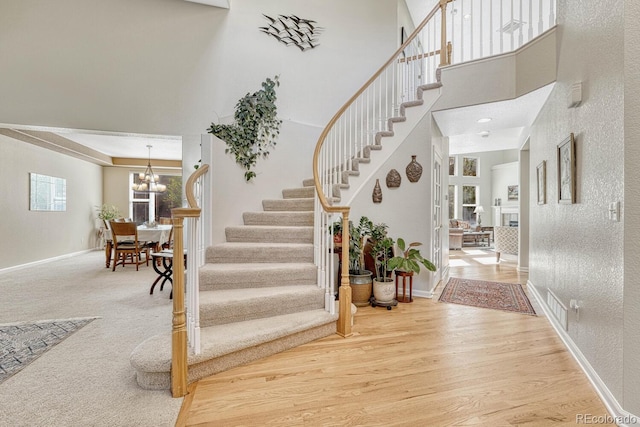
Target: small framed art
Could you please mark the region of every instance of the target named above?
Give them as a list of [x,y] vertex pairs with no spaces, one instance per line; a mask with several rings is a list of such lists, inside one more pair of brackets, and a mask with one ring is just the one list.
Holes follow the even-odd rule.
[[537,204],[541,205],[546,204],[546,161],[542,161],[537,167],[537,181],[536,179],[537,185]]
[[562,141],[557,147],[558,177],[558,202],[562,204],[573,204],[576,200],[576,167],[574,134],[572,132],[569,137]]

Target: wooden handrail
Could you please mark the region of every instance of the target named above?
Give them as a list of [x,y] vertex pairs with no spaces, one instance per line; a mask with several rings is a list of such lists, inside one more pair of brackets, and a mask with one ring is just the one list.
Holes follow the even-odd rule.
[[[188,363],[187,348],[187,336],[185,300],[184,264],[179,256],[174,258],[173,269],[173,307],[172,332],[171,392],[173,397],[181,397],[187,394]],[[204,164],[191,174],[185,185],[185,194],[189,207],[183,208],[175,208],[171,210],[174,230],[174,254],[180,254],[184,253],[183,231],[184,227],[184,218],[196,218],[200,216],[201,209],[198,205],[194,192],[194,187],[197,180],[208,171],[209,166]]]
[[[320,180],[319,163],[321,150],[329,133],[336,123],[345,112],[381,75],[389,65],[396,62],[401,53],[408,47],[427,24],[435,15],[439,9],[446,10],[446,5],[453,0],[441,0],[400,47],[358,91],[339,109],[324,128],[316,144],[313,157],[313,176],[316,193],[323,210],[328,213],[342,213],[342,228],[343,248],[349,248],[349,206],[332,206],[324,193]],[[349,282],[349,250],[343,250],[341,254],[341,281],[339,289],[339,316],[337,324],[337,333],[344,337],[351,336],[351,290]],[[442,47],[438,53],[446,51],[444,37],[442,37]]]

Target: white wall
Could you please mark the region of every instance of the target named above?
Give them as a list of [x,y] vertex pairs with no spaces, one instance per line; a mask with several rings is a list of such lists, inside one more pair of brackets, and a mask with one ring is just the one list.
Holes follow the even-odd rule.
[[[431,225],[432,197],[432,172],[431,115],[427,114],[420,122],[406,140],[375,174],[363,190],[355,198],[351,208],[350,219],[356,224],[361,216],[366,216],[375,223],[384,223],[388,225],[388,234],[395,240],[400,237],[407,242],[418,241],[424,244],[418,248],[424,257],[430,259],[432,254],[431,241],[432,232]],[[423,268],[419,275],[415,277],[413,283],[415,296],[430,296],[436,284],[431,279],[431,273]],[[423,174],[417,183],[410,183],[406,175],[406,167],[410,163],[412,155],[416,155],[418,163],[423,167]],[[391,169],[396,169],[402,177],[400,188],[390,188],[386,187],[386,176]],[[380,182],[382,193],[382,202],[378,204],[372,202],[372,193],[377,178]],[[383,152],[373,152],[373,157]]]
[[[625,57],[623,53],[624,31],[623,6],[634,2],[586,2],[578,0],[558,2],[558,21],[560,28],[557,83],[533,127],[530,142],[530,165],[536,165],[547,160],[547,205],[537,205],[535,192],[530,193],[530,254],[529,277],[531,283],[545,299],[548,287],[568,308],[570,299],[583,301],[579,318],[570,310],[568,334],[613,395],[629,411],[640,414],[640,395],[638,391],[640,372],[637,364],[624,370],[628,344],[638,351],[638,294],[630,294],[631,300],[623,299],[626,287],[636,287],[637,274],[625,283],[624,243],[626,230],[638,229],[637,218],[624,216],[620,222],[607,220],[608,204],[614,201],[629,202],[624,193],[627,184],[638,186],[625,177],[625,163],[635,167],[640,158],[632,148],[625,159],[625,140],[637,146],[637,139],[630,140],[625,137]],[[576,135],[577,179],[577,204],[557,204],[557,145],[572,132]],[[571,84],[583,81],[583,103],[579,108],[568,109]],[[634,325],[622,323],[624,318],[635,319]],[[530,169],[530,180],[535,183],[535,168]],[[637,21],[629,26],[637,31]],[[637,92],[637,77],[632,88]],[[632,262],[637,264],[637,250]],[[638,53],[634,50],[633,57],[637,59]],[[638,14],[635,4],[632,8]]]
[[[97,244],[97,229],[98,225],[96,209],[102,202],[102,172],[99,166],[0,135],[0,182],[2,186],[0,201],[0,210],[2,217],[0,224],[0,269],[25,264],[94,248]],[[65,212],[42,212],[29,210],[29,172],[39,173],[66,179],[67,191],[67,207]]]
[[282,199],[282,189],[301,187],[304,179],[313,178],[312,165],[313,153],[317,139],[322,131],[321,127],[314,127],[283,121],[281,135],[275,148],[271,152],[268,159],[259,159],[254,171],[258,175],[250,182],[246,182],[244,178],[245,170],[236,164],[231,154],[225,154],[226,143],[215,137],[212,138],[212,168],[213,190],[212,194],[213,216],[212,243],[220,243],[225,241],[224,227],[243,224],[242,212],[259,212],[263,210],[261,202],[265,199]]
[[624,327],[623,377],[629,380],[623,381],[623,407],[635,414],[640,414],[640,381],[638,381],[638,372],[640,365],[640,296],[640,287],[636,285],[640,272],[640,264],[637,257],[640,252],[640,183],[640,170],[637,166],[640,158],[640,89],[640,56],[638,48],[640,44],[640,2],[633,0],[624,0],[624,74],[625,78],[624,101],[624,130],[625,134],[624,159],[624,216],[625,220],[624,241]]
[[[361,86],[397,47],[397,0],[315,0],[302,2],[291,0],[234,0],[230,11],[178,0],[71,0],[53,3],[34,0],[4,0],[0,17],[0,57],[12,59],[3,63],[0,84],[0,123],[53,126],[68,128],[176,135],[196,135],[205,132],[211,122],[233,113],[233,108],[239,98],[258,89],[265,78],[280,75],[281,86],[278,90],[279,116],[292,121],[320,126]],[[320,46],[304,52],[293,46],[287,47],[257,29],[268,21],[262,15],[294,14],[315,21],[326,30],[319,36]]]
[[[495,206],[495,199],[501,199],[501,207],[510,207],[514,208],[519,206],[519,200],[512,201],[508,200],[508,187],[515,185],[519,186],[519,162],[514,162],[504,163],[493,165],[491,168],[491,206]],[[500,224],[492,224],[496,226]]]

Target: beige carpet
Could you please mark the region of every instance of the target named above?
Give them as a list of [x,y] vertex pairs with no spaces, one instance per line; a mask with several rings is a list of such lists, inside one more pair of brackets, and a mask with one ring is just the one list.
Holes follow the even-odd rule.
[[137,273],[132,266],[120,267],[114,272],[104,267],[104,252],[95,251],[72,258],[0,274],[0,324],[41,320],[98,317],[45,353],[22,370],[0,384],[0,426],[174,426],[183,399],[173,399],[168,391],[147,391],[138,387],[129,360],[132,350],[146,338],[171,329],[171,304],[168,287],[149,296],[149,288],[156,275],[151,267],[141,267]]

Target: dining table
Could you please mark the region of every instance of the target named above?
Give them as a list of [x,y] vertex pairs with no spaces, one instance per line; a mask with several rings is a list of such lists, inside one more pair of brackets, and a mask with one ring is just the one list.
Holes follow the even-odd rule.
[[[171,231],[172,225],[165,225],[162,224],[150,227],[144,225],[137,225],[138,241],[147,243],[154,242],[157,244],[157,250],[165,243],[169,240],[169,236]],[[106,241],[105,248],[105,255],[106,267],[109,268],[111,260],[113,246],[113,242],[111,230],[104,230],[103,236]]]

